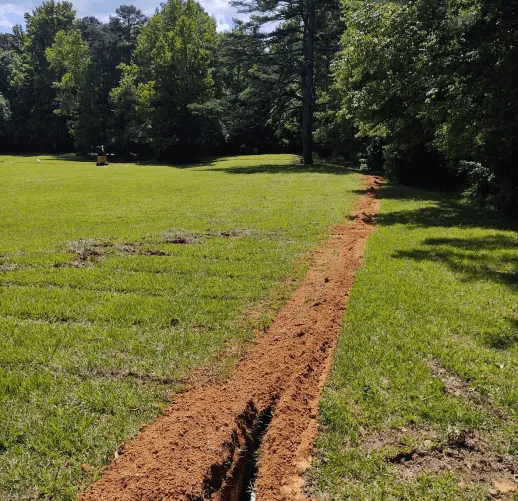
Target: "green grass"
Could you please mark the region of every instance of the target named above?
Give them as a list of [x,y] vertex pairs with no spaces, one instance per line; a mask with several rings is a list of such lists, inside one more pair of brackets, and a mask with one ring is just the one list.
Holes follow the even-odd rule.
[[[461,474],[427,470],[426,466],[409,477],[401,476],[392,460],[398,453],[445,447],[465,430],[475,430],[487,446],[487,460],[497,453],[518,455],[518,232],[515,226],[479,213],[456,198],[402,187],[386,186],[382,191],[382,204],[377,230],[368,241],[365,263],[358,275],[350,300],[331,378],[322,403],[322,425],[318,445],[318,458],[309,480],[316,497],[327,500],[487,500],[491,483],[463,482]],[[461,392],[448,391],[448,377],[461,383]],[[439,375],[431,373],[434,366],[440,368]]]
[[[333,166],[297,166],[293,156],[269,156],[226,159],[183,168],[121,164],[105,167],[64,159],[27,157],[0,157],[0,499],[4,501],[30,499],[70,500],[97,478],[118,445],[161,411],[169,392],[178,391],[192,370],[228,349],[252,341],[256,328],[271,321],[271,311],[285,302],[308,266],[305,257],[353,207],[361,176]],[[249,308],[264,312],[262,319],[244,314]]]

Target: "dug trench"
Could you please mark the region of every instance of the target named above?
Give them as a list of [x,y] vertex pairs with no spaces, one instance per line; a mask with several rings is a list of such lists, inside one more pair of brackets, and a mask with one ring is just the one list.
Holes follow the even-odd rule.
[[332,363],[332,356],[342,324],[348,297],[353,285],[355,274],[361,264],[367,238],[374,229],[381,178],[365,176],[365,193],[360,197],[355,215],[334,229],[327,245],[315,252],[312,264],[302,284],[265,333],[261,336],[230,379],[223,384],[195,389],[176,396],[163,415],[118,449],[115,459],[104,476],[80,497],[81,501],[141,501],[190,500],[238,501],[252,499],[272,501],[303,499],[303,474],[309,468],[317,429],[319,400]]

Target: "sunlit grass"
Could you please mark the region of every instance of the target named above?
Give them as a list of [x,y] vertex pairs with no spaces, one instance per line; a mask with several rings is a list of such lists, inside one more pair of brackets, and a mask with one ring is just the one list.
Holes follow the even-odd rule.
[[[0,157],[0,301],[0,500],[34,499],[70,500],[99,475],[108,458],[122,441],[160,412],[168,393],[180,389],[186,376],[223,349],[252,341],[255,328],[268,324],[274,310],[289,297],[297,281],[303,276],[308,252],[324,240],[331,227],[340,221],[353,206],[360,183],[359,175],[331,166],[306,167],[296,164],[295,156],[281,155],[224,159],[184,168],[155,165],[116,164],[97,168],[94,163],[44,157]],[[249,318],[244,313],[252,308],[260,312]]]
[[[382,206],[377,229],[368,242],[365,265],[358,275],[350,300],[331,378],[322,405],[323,428],[319,441],[319,458],[312,476],[315,493],[323,499],[394,500],[485,500],[493,486],[490,478],[485,485],[475,485],[455,473],[426,474],[426,467],[413,479],[396,475],[397,467],[389,461],[396,453],[423,446],[427,439],[440,447],[464,430],[476,430],[489,445],[485,453],[488,466],[496,453],[518,455],[518,232],[516,226],[480,213],[455,198],[417,190],[387,186],[382,191]],[[432,374],[431,364],[438,366],[471,389],[457,395],[445,391],[444,381]],[[445,454],[444,464],[451,464]]]

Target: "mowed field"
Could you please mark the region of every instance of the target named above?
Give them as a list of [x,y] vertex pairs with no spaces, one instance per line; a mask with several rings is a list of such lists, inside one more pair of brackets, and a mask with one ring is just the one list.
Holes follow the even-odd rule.
[[479,212],[456,197],[395,186],[386,186],[381,191],[381,206],[377,230],[368,241],[364,267],[358,274],[350,299],[331,377],[322,404],[322,426],[318,446],[318,458],[310,478],[314,496],[325,500],[406,501],[459,500],[517,500],[518,496],[518,230],[516,225]]
[[278,308],[288,299],[307,269],[309,252],[324,242],[331,228],[352,210],[361,184],[360,175],[332,166],[300,167],[293,156],[261,156],[226,159],[183,168],[155,165],[114,164],[107,167],[49,157],[10,157],[0,157],[0,497],[3,501],[33,499],[70,500],[94,481],[123,440],[136,433],[141,425],[160,413],[170,394],[182,389],[196,368],[207,364],[210,377],[223,377],[258,329],[266,327]]

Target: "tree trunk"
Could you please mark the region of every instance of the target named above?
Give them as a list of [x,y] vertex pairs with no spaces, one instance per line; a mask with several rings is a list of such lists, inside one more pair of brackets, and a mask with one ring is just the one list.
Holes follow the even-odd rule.
[[313,125],[314,103],[314,48],[315,26],[315,0],[308,0],[307,5],[307,14],[304,21],[304,56],[305,60],[302,78],[303,118],[302,130],[303,148],[303,160],[304,164],[313,164]]

